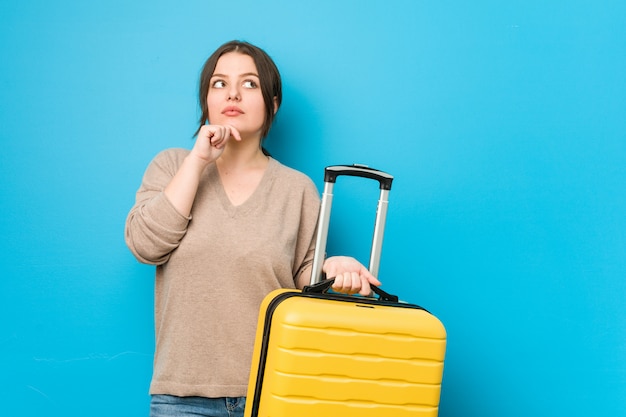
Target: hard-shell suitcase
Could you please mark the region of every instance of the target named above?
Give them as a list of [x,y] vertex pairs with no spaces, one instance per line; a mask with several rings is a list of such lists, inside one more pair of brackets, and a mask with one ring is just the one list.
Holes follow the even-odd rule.
[[426,310],[416,305],[399,302],[397,297],[375,288],[378,298],[343,295],[326,292],[333,280],[321,280],[332,201],[333,186],[338,176],[347,175],[370,178],[380,181],[380,193],[369,269],[375,277],[378,273],[389,193],[393,177],[386,173],[362,166],[328,166],[325,171],[325,185],[321,207],[311,284],[303,290],[275,290],[264,299],[260,311],[245,412],[244,417],[437,417],[446,343],[446,332],[441,322]]

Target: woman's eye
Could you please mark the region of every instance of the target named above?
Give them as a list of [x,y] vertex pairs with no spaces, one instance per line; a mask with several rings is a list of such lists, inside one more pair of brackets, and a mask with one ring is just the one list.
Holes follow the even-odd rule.
[[243,86],[246,88],[257,88],[258,86],[256,82],[252,80],[246,80],[245,82],[244,80]]
[[225,82],[222,80],[217,80],[213,82],[212,87],[215,88],[224,88],[225,86]]

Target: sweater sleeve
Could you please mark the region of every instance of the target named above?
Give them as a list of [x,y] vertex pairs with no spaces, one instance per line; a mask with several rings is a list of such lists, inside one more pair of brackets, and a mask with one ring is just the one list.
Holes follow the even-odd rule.
[[127,217],[125,227],[125,242],[135,257],[142,263],[159,265],[167,262],[172,251],[176,249],[186,232],[191,217],[186,217],[179,213],[165,195],[163,191],[177,171],[186,151],[182,150],[166,150],[157,155],[147,168],[140,187],[136,194],[136,200]]
[[320,199],[316,188],[311,180],[302,195],[301,218],[301,222],[296,249],[296,263],[294,271],[294,280],[296,287],[300,288],[309,284],[315,248],[317,226],[320,204]]

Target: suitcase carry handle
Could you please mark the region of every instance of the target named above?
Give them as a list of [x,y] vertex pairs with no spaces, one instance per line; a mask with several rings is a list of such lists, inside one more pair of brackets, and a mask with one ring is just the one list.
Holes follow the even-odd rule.
[[393,176],[385,172],[371,168],[365,165],[356,164],[352,165],[343,165],[329,166],[325,168],[324,187],[320,209],[316,242],[310,284],[314,285],[322,280],[322,270],[326,249],[333,195],[333,190],[337,177],[342,175],[359,177],[377,180],[380,185],[380,195],[378,203],[369,266],[369,272],[377,278],[379,269],[388,202],[388,195],[391,189]]
[[[326,293],[330,289],[336,279],[333,278],[322,281],[316,284],[304,287],[303,292],[306,293]],[[399,302],[398,296],[390,294],[381,289],[375,285],[371,285],[372,291],[379,296],[378,301],[392,302],[395,303]]]
[[352,165],[342,165],[330,166],[325,169],[325,176],[324,181],[327,183],[335,183],[338,176],[344,175],[349,176],[354,176],[373,179],[379,181],[380,185],[380,189],[391,190],[393,178],[390,174],[384,172],[367,166],[365,165],[356,164]]

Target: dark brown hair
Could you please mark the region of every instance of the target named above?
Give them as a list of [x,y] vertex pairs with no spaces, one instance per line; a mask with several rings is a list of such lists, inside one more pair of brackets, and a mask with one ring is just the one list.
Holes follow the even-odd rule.
[[194,136],[198,134],[202,126],[208,122],[209,118],[207,103],[206,99],[210,85],[210,80],[214,73],[218,61],[221,56],[227,53],[236,52],[250,56],[253,60],[256,66],[259,76],[261,90],[265,105],[266,110],[264,123],[262,127],[261,139],[264,139],[268,134],[275,116],[274,108],[275,102],[278,110],[282,101],[282,87],[280,74],[275,64],[268,54],[262,49],[247,42],[234,40],[222,45],[208,58],[203,67],[200,78],[199,91],[199,102],[202,113],[199,120],[199,126]]

